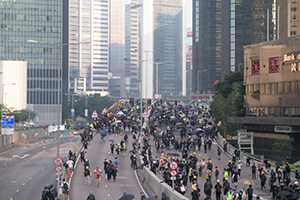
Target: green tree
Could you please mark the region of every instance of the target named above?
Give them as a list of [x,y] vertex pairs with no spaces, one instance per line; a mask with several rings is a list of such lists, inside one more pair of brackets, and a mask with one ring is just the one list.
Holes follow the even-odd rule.
[[[16,122],[22,122],[20,123],[24,124],[24,122],[29,121],[29,109],[23,109],[19,110],[15,110],[10,113],[11,116],[14,116]],[[35,111],[30,110],[30,121],[35,119],[37,114]]]
[[213,100],[210,105],[212,113],[217,123],[221,121],[223,127],[220,127],[221,131],[225,137],[228,133],[232,135],[236,134],[235,130],[238,128],[236,124],[227,124],[227,117],[233,117],[231,116],[240,117],[245,116],[244,100],[245,88],[243,84],[243,74],[240,70],[239,72],[231,72],[227,75],[225,75],[224,81],[217,84],[215,88],[216,93],[213,97]]
[[275,142],[273,144],[273,149],[276,151],[280,152],[283,156],[287,156],[288,155],[293,151],[296,149],[292,145],[294,141],[294,137],[289,138],[291,139],[275,139]]

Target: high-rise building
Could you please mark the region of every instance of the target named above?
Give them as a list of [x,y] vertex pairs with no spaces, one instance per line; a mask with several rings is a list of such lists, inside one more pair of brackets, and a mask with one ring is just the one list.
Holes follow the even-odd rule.
[[125,11],[125,67],[125,76],[130,78],[130,87],[128,91],[126,91],[128,97],[130,96],[135,97],[140,96],[140,86],[139,88],[140,72],[139,52],[140,44],[140,17],[141,5],[139,0],[131,0],[131,4],[126,4]]
[[277,22],[278,20],[277,27],[277,35],[278,39],[280,39],[296,35],[300,35],[300,0],[277,0]]
[[[154,61],[162,62],[165,64],[160,64],[158,68],[158,81],[155,80],[156,74],[156,70],[154,66],[154,81],[154,88],[156,88],[156,82],[158,82],[158,90],[160,94],[165,95],[181,95],[183,90],[183,71],[183,66],[185,72],[185,63],[183,63],[183,59],[185,59],[185,53],[183,46],[185,47],[185,34],[186,34],[183,17],[183,0],[153,0],[153,52],[154,50],[153,57]],[[143,47],[143,50],[149,50],[147,49]]]
[[107,92],[108,90],[109,51],[109,4],[107,0],[70,0],[69,5],[69,43],[76,43],[89,40],[90,44],[81,44],[77,46],[69,46],[69,89],[72,89],[76,92],[83,92],[92,91]]
[[192,37],[192,31],[187,31],[186,37],[186,95],[189,96],[192,94],[192,42],[193,44]]
[[[158,83],[158,90],[161,95],[179,95],[183,93],[183,73],[185,73],[185,45],[184,41],[186,32],[182,30],[184,26],[183,13],[183,6],[185,1],[179,0],[142,0],[141,23],[141,46],[140,51],[141,57],[141,64],[142,96],[145,98],[153,98],[154,94],[154,88],[156,88],[156,83]],[[159,65],[158,72],[158,80],[156,80],[156,71],[155,62],[163,62]]]
[[221,65],[221,16],[222,0],[213,0],[209,1],[203,0],[194,0],[193,3],[193,56],[192,60],[193,68],[193,73],[192,77],[193,83],[192,89],[194,94],[208,94],[214,92],[214,83],[220,79]]
[[58,55],[57,48],[44,44],[29,44],[26,40],[34,40],[43,43],[49,43],[60,44],[62,41],[62,0],[56,0],[50,1],[46,0],[32,1],[19,0],[21,1],[8,0],[0,2],[0,17],[1,21],[0,32],[0,51],[2,59],[27,61],[27,106],[38,113],[36,125],[49,124],[53,122],[57,122],[57,107],[58,61]]
[[244,65],[244,46],[276,39],[276,0],[267,0],[263,1],[259,0],[252,0],[238,1],[232,0],[230,1],[226,0],[222,0],[222,59],[221,78],[223,81],[225,74],[229,74],[229,71],[238,71],[243,69]]
[[124,60],[125,54],[125,4],[124,0],[111,0],[109,4],[109,53],[109,68],[110,72],[112,72],[114,76],[120,76],[124,77],[125,75],[125,64]]

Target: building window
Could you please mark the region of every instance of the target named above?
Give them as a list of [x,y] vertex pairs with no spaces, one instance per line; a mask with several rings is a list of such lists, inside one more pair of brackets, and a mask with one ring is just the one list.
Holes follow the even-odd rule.
[[278,57],[274,57],[276,58],[270,58],[269,61],[269,73],[278,73],[279,71],[278,61]]
[[252,75],[259,75],[260,73],[260,60],[253,60],[252,63]]
[[290,93],[291,91],[291,82],[284,82],[284,91],[282,92],[286,93]]
[[297,32],[295,31],[291,31],[291,35],[297,35]]

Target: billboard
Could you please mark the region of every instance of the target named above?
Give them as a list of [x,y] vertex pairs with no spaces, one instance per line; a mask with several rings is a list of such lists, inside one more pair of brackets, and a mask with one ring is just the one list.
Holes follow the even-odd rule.
[[193,37],[192,31],[187,31],[186,40],[186,62],[190,62],[188,63],[192,62],[192,45],[193,41],[192,37],[193,39],[192,35]]

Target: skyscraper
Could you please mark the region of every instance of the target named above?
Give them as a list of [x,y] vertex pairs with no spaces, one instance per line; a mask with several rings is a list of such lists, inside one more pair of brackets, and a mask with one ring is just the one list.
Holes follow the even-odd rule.
[[127,92],[127,96],[131,96],[135,97],[140,96],[140,86],[139,88],[140,73],[139,51],[140,45],[140,17],[141,5],[139,0],[131,0],[131,4],[126,4],[125,23],[125,59],[126,57],[125,66],[125,76],[130,78],[130,87]]
[[237,71],[242,70],[244,63],[244,46],[246,45],[253,44],[276,39],[276,0],[268,0],[264,1],[258,0],[252,0],[238,1],[232,0],[230,1],[226,0],[222,0],[222,69],[221,76],[224,80],[224,75],[232,71]]
[[277,17],[278,25],[277,23],[278,31],[277,29],[278,39],[280,39],[296,35],[300,35],[300,0],[277,0]]
[[108,81],[109,59],[109,4],[107,0],[70,0],[69,5],[69,43],[77,42],[81,42],[86,40],[90,40],[90,44],[81,44],[78,46],[69,46],[69,89],[72,89],[76,92],[84,92],[91,91],[108,92]]
[[62,0],[56,0],[50,1],[46,0],[32,1],[20,0],[16,1],[10,0],[0,2],[0,7],[1,11],[0,16],[1,21],[0,32],[1,41],[0,42],[0,49],[1,57],[10,60],[23,60],[27,61],[27,106],[38,113],[37,121],[36,125],[47,124],[52,124],[52,122],[57,121],[57,110],[58,59],[57,48],[55,47],[43,44],[29,44],[26,40],[34,40],[39,42],[48,43],[60,44],[62,40]]
[[[152,98],[154,93],[155,83],[159,83],[158,87],[159,92],[164,95],[177,95],[182,94],[182,89],[185,84],[182,79],[183,69],[185,54],[183,42],[185,39],[185,31],[183,31],[183,0],[142,0],[141,23],[141,46],[140,50],[142,65],[142,89],[143,97]],[[158,71],[158,81],[155,80],[156,74],[155,66],[153,66],[156,61],[162,62],[165,64],[160,64]],[[184,65],[184,71],[186,70]]]
[[221,22],[221,12],[222,4],[221,0],[213,0],[209,1],[203,0],[194,0],[193,3],[193,56],[192,60],[193,68],[193,73],[192,77],[193,83],[193,94],[214,93],[214,82],[220,79],[221,65]]

